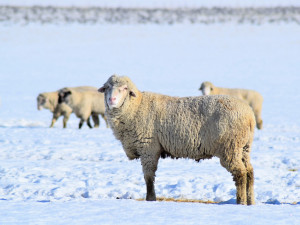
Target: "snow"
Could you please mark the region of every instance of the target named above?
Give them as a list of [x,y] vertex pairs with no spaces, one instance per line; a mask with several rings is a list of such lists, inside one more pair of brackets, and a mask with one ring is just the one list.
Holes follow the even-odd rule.
[[283,224],[287,224],[296,225],[299,220],[299,206],[285,205],[283,206],[271,205],[250,206],[252,207],[232,205],[217,205],[186,203],[154,202],[136,202],[129,200],[103,200],[97,201],[46,203],[38,203],[34,202],[29,204],[24,202],[16,203],[14,202],[8,205],[0,204],[0,220],[1,224],[143,224],[147,225],[152,224],[178,224],[182,225],[189,224],[250,224],[267,224],[271,223],[276,225]]
[[[1,62],[0,73],[0,224],[189,224],[298,224],[300,219],[300,133],[299,54],[300,48],[299,25],[289,23],[285,24],[241,25],[227,23],[210,25],[117,25],[80,25],[30,24],[26,26],[0,24]],[[66,129],[62,129],[62,118],[58,120],[53,129],[48,128],[52,115],[48,110],[37,111],[36,98],[40,92],[53,91],[65,86],[91,85],[99,87],[114,73],[130,76],[140,90],[156,92],[174,96],[191,96],[200,95],[198,89],[202,81],[208,80],[219,86],[255,89],[264,95],[263,116],[264,130],[256,130],[251,156],[255,174],[255,188],[256,206],[236,206],[235,188],[231,175],[221,166],[217,158],[197,162],[185,159],[174,160],[168,159],[160,160],[156,177],[156,194],[160,197],[221,202],[216,204],[135,201],[145,197],[146,191],[140,161],[127,159],[120,142],[116,141],[111,130],[106,128],[102,119],[100,129],[90,129],[85,125],[82,130],[77,130],[78,120],[73,114]]]

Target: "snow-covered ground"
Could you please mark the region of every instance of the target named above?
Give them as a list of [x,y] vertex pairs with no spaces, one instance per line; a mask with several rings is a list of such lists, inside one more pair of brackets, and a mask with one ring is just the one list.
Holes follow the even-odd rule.
[[[0,202],[0,224],[190,224],[300,224],[300,94],[298,88],[300,81],[300,64],[299,60],[300,44],[300,26],[295,24],[277,25],[265,24],[260,26],[250,25],[236,25],[228,23],[209,25],[78,25],[46,25],[30,24],[26,26],[14,25],[0,25]],[[48,110],[37,111],[36,98],[40,92],[56,90],[65,86],[89,85],[100,87],[112,73],[130,76],[140,90],[150,91],[175,96],[191,96],[200,95],[198,89],[202,81],[208,80],[219,86],[255,89],[264,95],[263,113],[264,129],[256,132],[251,156],[255,174],[256,206],[241,206],[235,204],[235,186],[229,173],[221,167],[217,158],[200,162],[184,159],[174,160],[170,159],[160,160],[156,178],[156,196],[220,202],[212,205],[195,203],[153,202],[135,201],[145,197],[146,190],[139,160],[129,161],[126,157],[121,145],[114,137],[111,130],[105,128],[103,119],[100,129],[88,129],[86,125],[78,131],[78,120],[73,114],[66,129],[62,129],[62,118],[58,121],[53,129],[48,128],[52,116]]]

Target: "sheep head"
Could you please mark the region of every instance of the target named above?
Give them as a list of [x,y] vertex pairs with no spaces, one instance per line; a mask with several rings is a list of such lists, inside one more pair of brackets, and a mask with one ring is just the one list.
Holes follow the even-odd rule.
[[208,95],[213,94],[214,88],[215,88],[213,84],[210,82],[204,82],[200,85],[202,86],[198,89],[203,92],[201,93],[204,95]]
[[98,91],[102,93],[105,93],[105,103],[109,110],[110,109],[117,109],[122,107],[127,99],[129,99],[137,97],[138,91],[137,89],[130,79],[129,77],[123,76],[112,75],[104,85]]
[[37,98],[37,106],[38,110],[42,110],[47,102],[47,98],[42,94],[39,94]]
[[64,103],[68,104],[69,100],[69,96],[72,94],[71,90],[68,89],[68,88],[64,88],[60,90],[58,95],[59,95],[58,99],[58,103],[60,104]]

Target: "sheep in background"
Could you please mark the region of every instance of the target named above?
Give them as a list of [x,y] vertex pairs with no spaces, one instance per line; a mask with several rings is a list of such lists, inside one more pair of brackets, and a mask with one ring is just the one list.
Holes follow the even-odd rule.
[[[38,110],[42,110],[43,108],[48,109],[53,113],[53,115],[51,123],[50,128],[52,128],[57,120],[60,116],[63,116],[63,128],[67,128],[67,122],[73,110],[66,104],[65,103],[61,104],[58,104],[58,91],[54,91],[56,92],[48,92],[40,93],[37,98],[37,106]],[[74,87],[71,89],[84,90],[96,90],[98,89],[94,87],[84,86],[80,86],[78,87]],[[99,125],[99,119],[97,115],[96,115],[92,117],[95,124],[95,126]]]
[[241,89],[232,89],[226,88],[216,87],[210,82],[203,82],[198,90],[202,91],[203,95],[228,95],[236,97],[247,102],[250,106],[253,109],[256,120],[256,125],[258,129],[262,129],[263,125],[263,122],[261,116],[263,98],[261,94],[253,90]]
[[58,100],[59,104],[67,104],[73,111],[78,118],[80,118],[79,129],[81,129],[82,125],[86,120],[88,127],[92,128],[89,117],[92,115],[93,119],[97,116],[98,120],[95,123],[95,127],[99,127],[100,123],[98,116],[100,114],[105,121],[108,128],[108,124],[106,118],[104,114],[105,113],[104,96],[103,94],[93,90],[76,90],[69,88],[64,88],[59,91],[59,98]]
[[68,105],[64,104],[58,104],[58,93],[57,91],[55,92],[45,92],[38,95],[37,100],[38,110],[42,110],[43,108],[48,109],[53,113],[53,115],[50,127],[52,128],[59,117],[61,116],[65,117],[63,119],[63,127],[66,128],[67,126],[67,122],[72,112],[72,110]]
[[236,195],[238,204],[246,204],[251,205],[255,203],[253,186],[254,182],[253,168],[250,162],[250,152],[254,134],[255,118],[252,110],[244,101],[228,96],[205,96],[181,98],[146,92],[140,92],[129,78],[112,75],[98,91],[105,93],[105,105],[107,118],[116,138],[120,140],[127,156],[130,160],[140,158],[142,166],[147,189],[146,201],[156,201],[154,182],[159,158],[169,156],[175,158],[188,158],[196,160],[218,157],[222,166],[226,168],[233,176],[237,190]]

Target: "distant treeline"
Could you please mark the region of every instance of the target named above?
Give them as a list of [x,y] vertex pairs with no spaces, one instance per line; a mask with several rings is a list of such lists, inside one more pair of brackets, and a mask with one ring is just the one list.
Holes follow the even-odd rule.
[[152,9],[144,8],[124,8],[76,7],[54,7],[50,6],[46,7],[38,6],[27,7],[17,6],[0,6],[0,22],[9,24],[13,23],[22,24],[34,23],[51,24],[66,24],[71,23],[94,24],[180,24],[184,23],[197,24],[231,23],[242,24],[256,24],[258,25],[268,23],[293,23],[300,24],[300,7],[279,7],[239,8],[217,7],[208,8],[204,7],[198,8],[177,8],[173,9],[163,8]]

